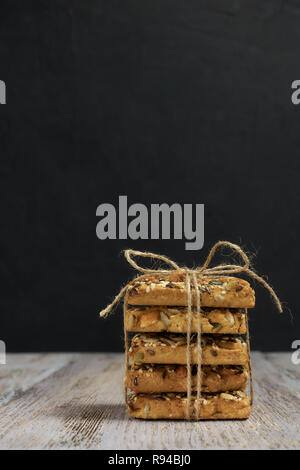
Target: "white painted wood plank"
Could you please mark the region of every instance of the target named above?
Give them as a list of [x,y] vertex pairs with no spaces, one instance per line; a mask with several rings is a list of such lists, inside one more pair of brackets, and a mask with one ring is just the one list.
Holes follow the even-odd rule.
[[18,395],[21,394],[40,381],[46,378],[62,367],[64,367],[76,356],[73,354],[44,354],[11,354],[7,355],[7,365],[0,365],[0,406],[5,404]]
[[68,449],[76,448],[115,449],[244,449],[300,448],[300,442],[300,366],[292,365],[289,353],[278,353],[266,354],[254,352],[252,358],[255,381],[255,400],[250,419],[243,421],[203,421],[196,423],[169,421],[143,421],[130,419],[125,410],[123,399],[123,355],[115,354],[89,354],[9,355],[7,366],[1,366],[0,372],[1,394],[6,396],[0,409],[0,448],[35,448]]

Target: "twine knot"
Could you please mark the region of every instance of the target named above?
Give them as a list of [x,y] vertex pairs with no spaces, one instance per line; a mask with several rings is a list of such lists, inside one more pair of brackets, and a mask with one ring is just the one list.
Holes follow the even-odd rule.
[[[139,279],[141,280],[149,275],[160,276],[164,276],[169,275],[171,271],[177,271],[186,276],[191,276],[196,275],[198,280],[202,277],[210,277],[225,276],[233,274],[244,273],[255,279],[263,285],[268,290],[276,305],[280,313],[283,312],[281,303],[275,292],[269,284],[261,277],[254,272],[250,267],[250,261],[246,253],[240,246],[227,241],[219,241],[211,249],[203,265],[194,269],[179,266],[174,261],[163,255],[156,254],[149,252],[143,252],[130,249],[124,250],[125,258],[132,267],[144,275],[139,276],[122,288],[119,293],[111,303],[104,309],[100,312],[100,316],[104,317],[108,315],[123,296],[131,283]],[[244,264],[221,264],[216,266],[210,267],[209,266],[214,256],[216,251],[220,247],[229,247],[234,252],[238,253],[244,262]],[[138,264],[133,258],[137,256],[161,261],[170,266],[171,269],[159,269],[144,268]]]

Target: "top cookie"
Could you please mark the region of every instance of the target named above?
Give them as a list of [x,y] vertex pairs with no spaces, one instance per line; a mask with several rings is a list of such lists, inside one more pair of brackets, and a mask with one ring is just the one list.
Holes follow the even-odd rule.
[[[133,281],[129,287],[126,296],[127,304],[136,305],[150,305],[187,306],[187,292],[183,273],[172,272],[166,277],[161,277],[149,276],[145,279]],[[225,276],[216,278],[202,278],[198,280],[200,295],[201,306],[205,307],[230,308],[253,308],[255,305],[255,294],[248,281],[234,277]],[[196,296],[195,289],[191,287],[192,305],[196,305]]]

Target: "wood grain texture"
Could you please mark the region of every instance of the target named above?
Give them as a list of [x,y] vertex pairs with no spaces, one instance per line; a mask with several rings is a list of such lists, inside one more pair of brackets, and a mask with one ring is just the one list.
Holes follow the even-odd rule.
[[300,366],[292,365],[290,353],[267,353],[253,352],[252,357],[255,382],[255,401],[250,418],[244,421],[207,421],[197,422],[147,421],[133,420],[126,413],[122,394],[123,378],[123,354],[10,354],[7,358],[7,365],[0,366],[0,449],[30,449],[34,448],[51,449],[251,449],[294,449],[300,447]]

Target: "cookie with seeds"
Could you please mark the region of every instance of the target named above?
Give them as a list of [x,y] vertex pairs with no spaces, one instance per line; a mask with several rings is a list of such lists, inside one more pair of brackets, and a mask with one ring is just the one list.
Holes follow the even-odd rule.
[[[126,330],[130,332],[156,332],[187,333],[187,307],[170,307],[158,306],[156,307],[139,307],[127,308],[124,318]],[[246,334],[246,327],[245,315],[240,309],[218,308],[211,308],[203,307],[201,314],[201,329],[202,333],[235,334]],[[197,332],[197,314],[193,310],[191,329],[192,332]]]
[[[172,272],[166,276],[161,278],[154,276],[150,276],[141,280],[138,279],[131,282],[127,290],[126,301],[131,305],[149,305],[153,306],[157,305],[172,306],[187,306],[187,293],[186,284],[182,273]],[[201,306],[206,307],[229,308],[253,308],[255,305],[255,294],[249,283],[245,280],[234,277],[226,276],[227,277],[209,278],[198,277],[198,285],[200,292]],[[193,285],[191,289],[192,304],[196,306],[196,294]]]
[[[160,335],[153,333],[136,334],[132,339],[128,354],[130,364],[140,364],[144,363],[163,364],[186,364],[187,360],[187,335],[171,334]],[[248,365],[248,359],[247,344],[240,336],[234,335],[202,335],[201,341],[202,345],[202,364],[207,365]],[[191,338],[190,346],[191,350],[191,364],[196,364],[198,359],[197,354],[197,335],[193,334]]]
[[[137,393],[183,392],[187,392],[187,367],[184,365],[178,365],[170,364],[166,365],[150,364],[142,364],[140,365],[134,365],[128,369],[126,376],[125,385],[133,391]],[[201,392],[221,392],[239,390],[244,390],[247,384],[248,376],[247,368],[240,366],[202,366],[201,377]],[[197,365],[192,365],[192,391],[195,391],[197,387]]]
[[[187,398],[185,393],[137,394],[131,392],[128,397],[127,402],[127,408],[130,415],[135,418],[150,419],[184,419],[186,415]],[[200,419],[244,419],[249,416],[251,407],[249,398],[243,391],[230,392],[215,394],[202,394],[200,401]],[[195,416],[195,400],[196,394],[192,394],[190,405],[190,416]]]

